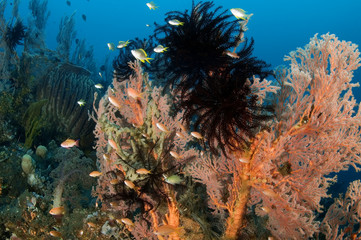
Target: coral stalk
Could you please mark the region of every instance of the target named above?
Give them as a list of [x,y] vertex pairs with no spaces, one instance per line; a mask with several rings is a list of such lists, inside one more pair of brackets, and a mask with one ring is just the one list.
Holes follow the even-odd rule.
[[238,192],[238,194],[235,206],[233,212],[230,212],[230,215],[227,220],[227,227],[223,239],[228,240],[238,239],[237,238],[238,232],[245,226],[244,219],[247,209],[247,204],[250,194],[250,190],[251,188],[249,184],[249,176],[244,175],[244,179]]

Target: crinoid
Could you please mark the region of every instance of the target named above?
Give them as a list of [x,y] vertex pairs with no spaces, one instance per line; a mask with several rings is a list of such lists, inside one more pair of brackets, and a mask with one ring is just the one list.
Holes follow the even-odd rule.
[[[212,10],[214,5],[212,2],[198,3],[196,6],[193,1],[191,11],[180,12],[176,11],[167,13],[165,25],[156,25],[155,38],[158,42],[164,46],[169,47],[169,50],[156,57],[155,64],[160,69],[157,73],[159,78],[163,78],[168,85],[174,86],[177,91],[185,93],[202,83],[208,77],[209,73],[222,66],[227,65],[230,61],[229,57],[224,54],[227,50],[233,47],[237,44],[237,38],[240,28],[237,21],[229,21],[231,15],[226,14],[226,11],[220,12],[221,6]],[[177,26],[170,25],[167,21],[176,19],[184,24]]]
[[10,22],[6,27],[5,32],[4,39],[7,45],[11,52],[14,52],[17,45],[21,45],[24,43],[22,42],[26,34],[26,28],[23,24],[21,20],[17,20],[13,26],[12,25]]
[[[170,47],[168,51],[156,59],[159,67],[165,73],[164,77],[170,86],[174,86],[176,91],[181,93],[178,99],[178,106],[186,111],[183,118],[190,127],[194,123],[193,129],[200,132],[208,142],[212,152],[217,153],[218,146],[225,154],[227,149],[235,150],[236,146],[244,148],[254,135],[258,128],[264,126],[264,122],[272,117],[272,107],[257,104],[257,96],[252,93],[249,86],[246,82],[256,76],[262,79],[272,74],[265,62],[252,56],[254,40],[248,41],[242,37],[245,25],[237,20],[230,20],[231,16],[223,12],[219,13],[221,8],[219,7],[212,10],[213,6],[212,2],[199,3],[195,6],[193,1],[192,9],[190,13],[171,12],[167,14],[166,21],[173,19],[179,20],[184,25],[174,26],[170,25],[158,26],[155,32],[156,39],[165,46]],[[235,51],[241,42],[243,44],[239,51]]]
[[247,81],[245,75],[235,70],[234,71],[238,73],[232,73],[228,70],[215,73],[207,79],[207,83],[196,87],[193,93],[188,95],[180,104],[181,108],[185,109],[184,118],[187,125],[191,125],[204,136],[212,153],[217,154],[219,148],[227,156],[227,150],[243,149],[248,146],[249,141],[260,128],[265,126],[265,122],[273,117],[273,110],[272,106],[259,104],[257,96],[253,94]]

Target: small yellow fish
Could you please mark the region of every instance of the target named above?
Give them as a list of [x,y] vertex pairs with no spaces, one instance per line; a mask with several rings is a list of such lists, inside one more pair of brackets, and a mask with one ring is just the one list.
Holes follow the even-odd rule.
[[170,183],[168,184],[174,185],[178,184],[182,182],[182,180],[180,176],[175,174],[176,175],[172,175],[168,177],[164,176],[163,177],[165,178],[165,182]]
[[180,26],[184,25],[184,22],[180,22],[180,21],[176,19],[171,19],[173,20],[169,20],[168,23],[171,25],[176,26]]
[[100,84],[95,84],[94,86],[96,87],[94,88],[101,89],[103,88],[102,84],[98,83]]
[[126,41],[119,41],[117,47],[117,48],[121,49],[119,48],[125,48],[123,47],[129,46],[127,45],[131,42],[128,40]]
[[153,52],[160,53],[164,52],[168,50],[168,47],[163,47],[162,45],[158,45],[157,47],[153,49],[155,51]]
[[131,50],[132,55],[137,59],[144,63],[146,60],[149,64],[150,62],[148,61],[152,59],[153,58],[148,58],[147,53],[142,49],[134,49],[136,50]]
[[103,78],[102,74],[103,73],[99,72],[99,76],[102,78]]
[[108,45],[109,50],[114,51],[115,50],[115,46],[114,43],[107,43],[107,47]]
[[61,207],[55,207],[53,208],[48,212],[52,215],[63,215],[65,212],[65,210],[63,206],[59,206]]
[[61,147],[66,148],[70,148],[75,146],[79,147],[79,140],[68,139],[66,140],[65,141],[61,143]]
[[246,14],[246,11],[242,10],[244,9],[238,8],[233,8],[229,10],[231,11],[231,13],[238,19],[247,20],[254,14]]
[[93,171],[88,175],[91,177],[98,177],[102,175],[102,173],[98,171]]
[[80,106],[84,106],[86,102],[82,99],[81,98],[78,102],[77,100],[77,104]]
[[145,4],[149,7],[150,10],[156,10],[154,9],[158,8],[158,6],[156,6],[154,2],[150,2]]

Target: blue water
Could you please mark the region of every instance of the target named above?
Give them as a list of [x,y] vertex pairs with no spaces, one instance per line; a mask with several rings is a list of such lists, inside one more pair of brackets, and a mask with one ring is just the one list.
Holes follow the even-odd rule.
[[[284,63],[282,58],[291,51],[308,43],[310,38],[316,34],[333,33],[342,40],[350,41],[361,46],[361,19],[359,15],[361,4],[361,0],[346,0],[342,1],[328,0],[305,0],[301,1],[279,0],[275,1],[263,0],[242,1],[230,0],[225,1],[215,0],[215,6],[223,6],[224,11],[233,8],[242,8],[253,15],[248,25],[249,30],[245,36],[255,38],[255,45],[254,54],[269,63],[274,67]],[[50,49],[56,49],[56,36],[58,32],[61,17],[69,16],[75,11],[77,38],[85,38],[89,44],[94,46],[95,56],[98,66],[102,65],[107,54],[112,54],[116,57],[116,52],[110,53],[106,44],[111,42],[136,38],[146,38],[153,33],[153,22],[164,23],[164,16],[167,11],[183,11],[191,8],[192,0],[177,0],[167,1],[163,0],[153,1],[160,7],[155,10],[150,10],[145,4],[150,1],[140,0],[127,1],[121,0],[70,0],[71,6],[67,5],[65,0],[54,0],[48,2],[48,8],[51,12],[46,31],[47,44]],[[27,8],[28,1],[21,1],[20,16],[28,16],[29,12]],[[361,80],[361,70],[357,70],[355,80]],[[82,14],[86,15],[87,21],[82,20]],[[150,27],[145,26],[150,23]]]

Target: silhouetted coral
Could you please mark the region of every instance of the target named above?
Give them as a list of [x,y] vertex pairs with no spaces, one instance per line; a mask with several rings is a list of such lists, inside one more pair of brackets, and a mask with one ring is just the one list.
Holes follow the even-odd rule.
[[[167,14],[166,21],[176,19],[185,24],[177,26],[168,24],[158,27],[155,32],[155,36],[160,43],[170,48],[156,59],[156,67],[163,72],[162,77],[166,79],[166,84],[175,87],[176,92],[181,93],[178,104],[185,112],[183,120],[190,126],[195,119],[194,129],[202,134],[208,142],[212,152],[216,154],[218,145],[224,153],[226,148],[233,149],[237,146],[245,147],[257,128],[262,126],[264,121],[271,118],[272,109],[268,107],[262,107],[258,102],[257,96],[251,93],[250,86],[246,82],[254,76],[264,78],[272,73],[265,62],[251,56],[254,43],[253,39],[249,42],[244,40],[243,35],[245,24],[238,21],[229,21],[230,16],[224,12],[219,13],[220,7],[212,10],[213,2],[200,3],[193,5],[190,13],[171,12]],[[241,42],[245,42],[239,51],[235,51]],[[234,48],[233,52],[228,50]]]
[[9,23],[6,27],[6,29],[4,37],[6,43],[9,49],[13,52],[14,52],[17,45],[21,45],[23,44],[23,40],[25,36],[26,32],[26,28],[23,24],[21,20],[17,20],[13,26]]
[[190,126],[194,120],[193,128],[198,130],[206,139],[212,152],[216,154],[218,146],[225,154],[227,148],[232,150],[247,147],[250,140],[259,129],[260,127],[264,126],[264,122],[272,118],[272,106],[263,106],[258,103],[258,97],[252,93],[249,83],[246,82],[246,78],[240,74],[233,74],[225,78],[223,71],[207,78],[207,83],[196,87],[193,93],[188,95],[180,104],[181,108],[185,109],[184,120]]
[[[177,90],[184,93],[205,81],[211,72],[231,62],[230,57],[225,54],[226,51],[237,44],[239,31],[240,27],[237,21],[229,21],[230,16],[224,11],[220,13],[221,7],[211,10],[214,5],[212,2],[199,3],[195,6],[193,1],[191,12],[185,11],[184,13],[176,11],[169,12],[165,19],[166,25],[156,25],[155,37],[160,44],[170,48],[155,59],[155,64],[160,70],[156,73],[157,77],[165,79],[166,83],[172,86],[175,85]],[[168,21],[176,19],[185,24],[176,26],[169,25]]]

